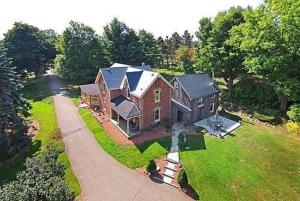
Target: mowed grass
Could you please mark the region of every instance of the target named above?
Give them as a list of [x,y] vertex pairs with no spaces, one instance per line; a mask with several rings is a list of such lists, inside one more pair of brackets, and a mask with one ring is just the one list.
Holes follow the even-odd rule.
[[65,179],[76,196],[80,194],[80,187],[78,181],[71,168],[69,160],[65,151],[64,150],[64,146],[61,138],[56,119],[56,115],[54,106],[53,101],[51,97],[51,92],[48,87],[44,77],[39,77],[29,81],[23,91],[25,98],[29,100],[32,106],[31,113],[32,114],[31,118],[39,123],[39,132],[32,141],[28,148],[21,154],[13,160],[0,166],[0,181],[4,182],[5,181],[13,180],[18,172],[24,169],[24,164],[27,158],[40,154],[49,146],[55,146],[63,151],[59,156],[59,160],[65,165],[66,169]]
[[92,115],[88,110],[83,109],[79,109],[79,113],[89,129],[93,133],[95,138],[98,143],[104,150],[118,161],[124,165],[130,168],[136,168],[145,166],[149,160],[158,158],[168,153],[171,143],[171,137],[166,137],[156,140],[146,142],[140,145],[123,147],[115,142],[106,132],[101,125]]
[[155,69],[154,67],[154,71],[160,73],[166,80],[170,81],[176,76],[183,75],[184,73],[183,71],[174,69],[164,68],[160,67],[156,67]]
[[[292,137],[281,131],[260,125],[243,122],[243,126],[238,129],[230,136],[223,140],[220,140],[210,136],[196,135],[189,135],[185,144],[181,136],[180,145],[181,151],[180,155],[183,165],[187,172],[190,184],[197,192],[201,200],[211,201],[242,200],[248,201],[255,200],[280,200],[284,201],[293,200],[300,200],[300,140]],[[190,146],[190,150],[186,150],[185,146]]]

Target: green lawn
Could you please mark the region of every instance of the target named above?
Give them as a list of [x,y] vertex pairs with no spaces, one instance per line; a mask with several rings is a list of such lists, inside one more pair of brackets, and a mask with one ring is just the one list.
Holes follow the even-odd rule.
[[93,133],[96,140],[103,149],[121,163],[130,168],[135,168],[142,167],[147,164],[149,160],[158,158],[166,154],[170,148],[171,142],[171,137],[166,137],[156,140],[150,141],[140,145],[135,146],[123,147],[118,144],[110,137],[107,134],[98,121],[94,119],[91,113],[87,110],[83,109],[79,109],[79,113],[92,133]]
[[24,97],[30,101],[32,105],[31,114],[32,112],[32,119],[38,121],[40,129],[38,134],[24,153],[19,156],[14,160],[1,166],[0,167],[0,181],[9,180],[14,179],[17,173],[23,169],[23,166],[27,158],[40,154],[47,146],[55,145],[63,151],[60,155],[59,160],[66,165],[66,173],[65,178],[69,185],[71,189],[76,195],[80,195],[80,187],[76,177],[73,172],[71,168],[69,160],[65,151],[63,143],[60,137],[60,134],[56,120],[55,110],[52,98],[50,96],[51,92],[47,86],[46,82],[44,77],[40,77],[29,81],[23,91]]
[[179,75],[183,75],[184,73],[183,71],[172,69],[159,67],[155,67],[157,68],[154,68],[154,71],[160,73],[166,80],[171,81],[174,77]]
[[[300,140],[289,136],[282,131],[259,125],[255,125],[248,122],[243,122],[243,126],[234,132],[224,140],[220,140],[210,136],[196,135],[187,137],[187,143],[183,143],[183,138],[181,135],[180,144],[181,151],[180,156],[189,178],[190,184],[197,192],[201,200],[211,201],[240,200],[280,200],[284,201],[291,200],[300,200]],[[186,145],[190,146],[190,149],[185,150]]]

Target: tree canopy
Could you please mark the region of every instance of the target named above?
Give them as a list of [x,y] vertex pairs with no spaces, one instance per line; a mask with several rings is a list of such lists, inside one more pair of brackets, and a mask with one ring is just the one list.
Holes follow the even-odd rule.
[[43,72],[46,64],[50,61],[54,59],[55,53],[54,43],[52,43],[47,39],[48,33],[40,30],[36,27],[26,24],[27,23],[16,22],[13,27],[5,34],[4,43],[7,49],[7,53],[10,58],[12,58],[13,65],[17,67],[17,72],[23,75],[25,75],[31,72],[35,72],[37,74]]
[[287,100],[299,101],[300,97],[300,69],[299,65],[300,61],[300,42],[299,44],[300,34],[299,28],[300,26],[300,22],[299,18],[300,14],[300,1],[286,0],[270,0],[261,5],[258,9],[245,11],[245,23],[233,29],[232,36],[240,45],[241,50],[246,53],[245,61],[244,63],[248,70],[264,78],[264,79],[272,84],[280,98],[281,106],[281,111],[285,112],[287,108]]
[[199,70],[208,72],[213,71],[217,77],[221,77],[225,80],[228,90],[228,97],[231,97],[233,88],[233,81],[244,73],[245,69],[243,64],[244,56],[239,47],[234,44],[230,44],[228,41],[230,40],[230,32],[232,28],[241,24],[244,22],[243,13],[243,9],[240,7],[233,7],[226,11],[219,12],[213,21],[208,18],[204,18],[200,20],[200,27],[197,35],[199,39],[199,44],[197,54],[197,66]]
[[142,58],[141,57],[142,62],[146,64],[153,65],[156,63],[159,58],[157,56],[158,53],[160,53],[158,43],[153,34],[144,30],[140,30],[138,33],[139,42],[141,50],[141,54]]
[[99,37],[96,35],[94,30],[90,27],[78,22],[71,21],[69,25],[63,33],[58,42],[57,46],[57,50],[60,54],[56,57],[55,64],[56,62],[57,71],[65,78],[77,83],[82,83],[94,81],[96,75],[100,67],[103,67],[106,63],[104,57],[104,53]]
[[142,62],[142,56],[141,47],[139,42],[139,38],[133,29],[129,28],[125,23],[121,22],[115,17],[109,24],[104,27],[103,39],[105,50],[106,56],[108,60],[111,64],[116,62],[121,63],[136,65],[140,65]]

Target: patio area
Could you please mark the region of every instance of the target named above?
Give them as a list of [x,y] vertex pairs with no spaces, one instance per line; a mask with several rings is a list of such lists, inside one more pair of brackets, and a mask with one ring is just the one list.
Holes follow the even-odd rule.
[[197,122],[193,124],[195,125],[194,126],[205,128],[209,133],[217,137],[223,137],[237,128],[242,125],[238,122],[234,121],[222,116],[212,116]]

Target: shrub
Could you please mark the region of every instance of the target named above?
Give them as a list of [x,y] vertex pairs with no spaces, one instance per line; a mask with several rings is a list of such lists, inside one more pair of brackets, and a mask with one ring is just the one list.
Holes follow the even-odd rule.
[[156,170],[157,168],[156,164],[154,160],[152,160],[148,161],[148,164],[146,166],[146,170],[149,174],[150,173]]
[[276,119],[276,116],[268,115],[256,112],[254,112],[254,117],[259,120],[263,122],[274,123]]
[[233,93],[233,98],[234,102],[242,108],[244,108],[246,111],[251,113],[253,109],[254,110],[256,111],[263,110],[266,108],[278,108],[279,106],[278,101],[278,97],[273,87],[269,84],[265,82],[253,80],[251,79],[243,79],[236,83],[235,85]]
[[184,169],[181,169],[178,174],[177,179],[177,181],[181,188],[185,188],[188,187],[188,178],[186,173]]
[[74,195],[73,195],[64,179],[64,171],[65,169],[62,163],[57,162],[58,153],[51,150],[44,155],[38,156],[33,157],[26,160],[25,166],[25,170],[19,173],[16,180],[11,182],[4,185],[0,188],[0,201],[21,200],[63,200],[70,201],[74,199]]
[[288,131],[288,132],[294,135],[300,135],[300,123],[289,121],[290,122],[286,123],[286,127]]
[[288,117],[292,120],[296,122],[300,122],[300,104],[295,104],[291,106],[290,105],[289,111],[287,113]]

